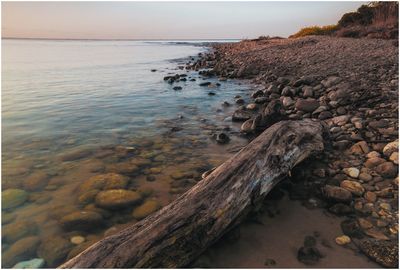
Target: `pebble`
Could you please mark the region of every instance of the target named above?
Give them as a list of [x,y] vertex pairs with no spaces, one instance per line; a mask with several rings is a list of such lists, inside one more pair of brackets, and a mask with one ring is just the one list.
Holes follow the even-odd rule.
[[363,194],[365,190],[363,186],[359,183],[355,181],[347,180],[345,180],[341,182],[340,186],[345,189],[350,191],[352,193],[358,196],[360,196]]
[[45,265],[45,261],[43,259],[39,258],[35,258],[30,260],[20,262],[14,265],[13,268],[16,269],[36,269],[41,268]]
[[358,178],[358,177],[360,173],[359,169],[352,167],[350,168],[344,168],[343,171],[344,173],[353,178]]
[[78,245],[84,242],[85,242],[85,238],[82,236],[73,236],[72,238],[71,236],[70,242],[76,245]]
[[351,241],[350,237],[347,236],[347,235],[343,235],[335,238],[335,242],[339,245],[345,245],[350,243]]

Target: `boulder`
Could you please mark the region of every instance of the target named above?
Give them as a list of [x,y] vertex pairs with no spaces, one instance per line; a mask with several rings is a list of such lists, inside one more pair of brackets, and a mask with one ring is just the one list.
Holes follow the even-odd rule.
[[318,108],[320,106],[319,101],[315,99],[310,98],[308,99],[298,99],[295,104],[295,108],[300,111],[308,112],[312,112]]
[[64,229],[69,230],[92,230],[102,226],[103,224],[103,219],[102,215],[96,212],[92,211],[76,211],[65,216],[60,220],[60,224]]
[[17,207],[25,203],[25,202],[28,198],[28,193],[23,190],[19,189],[5,189],[7,190],[2,191],[2,209],[9,209]]
[[121,189],[111,189],[113,190],[108,190],[99,192],[96,197],[95,200],[96,205],[103,208],[113,209],[122,208],[135,204],[140,202],[142,198],[140,194],[140,193],[133,191]]

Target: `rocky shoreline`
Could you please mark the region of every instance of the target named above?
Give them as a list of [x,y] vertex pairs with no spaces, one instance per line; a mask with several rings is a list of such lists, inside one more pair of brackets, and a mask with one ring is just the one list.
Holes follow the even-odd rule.
[[[296,39],[271,39],[245,40],[238,43],[214,45],[211,52],[201,56],[199,60],[187,62],[186,69],[196,70],[205,78],[218,77],[220,81],[235,78],[252,80],[258,90],[248,94],[252,102],[246,103],[240,95],[235,98],[237,108],[232,117],[232,121],[242,122],[241,133],[251,139],[273,124],[284,119],[295,120],[309,118],[323,121],[329,131],[326,135],[327,151],[321,156],[307,162],[294,170],[288,180],[277,188],[288,190],[291,199],[301,200],[307,207],[324,209],[338,216],[347,217],[340,225],[344,235],[338,235],[335,240],[338,245],[353,247],[384,267],[398,267],[398,50],[397,43],[392,40],[321,37],[310,36]],[[312,247],[306,245],[298,250],[298,259],[307,265],[319,259],[318,252]],[[205,88],[212,83],[203,82]],[[228,101],[221,106],[231,106]],[[224,139],[222,143],[228,143],[229,139]],[[230,138],[225,133],[222,138]]]

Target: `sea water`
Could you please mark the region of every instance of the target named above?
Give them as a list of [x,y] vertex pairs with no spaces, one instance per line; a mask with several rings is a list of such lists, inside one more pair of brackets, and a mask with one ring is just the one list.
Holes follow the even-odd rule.
[[[202,173],[220,164],[232,155],[234,147],[243,145],[245,141],[235,134],[238,130],[229,117],[236,107],[233,96],[248,93],[248,87],[232,80],[221,82],[217,87],[218,78],[202,78],[197,72],[184,69],[185,63],[196,60],[198,55],[210,49],[204,46],[204,41],[190,42],[168,41],[104,41],[82,40],[30,40],[2,39],[2,192],[24,192],[25,196],[15,206],[2,209],[2,244],[3,266],[13,266],[17,259],[24,260],[46,257],[47,267],[55,267],[94,242],[138,221],[156,209],[166,205],[201,180]],[[106,190],[104,186],[95,189],[88,184],[95,177],[110,177],[110,173],[123,182],[118,188],[139,193],[141,199],[136,203],[111,209],[98,206],[95,193]],[[95,212],[101,214],[101,220],[89,220],[85,228],[64,227],[65,217],[83,211]],[[15,258],[13,246],[16,242],[33,236],[37,237],[34,246],[35,252]],[[230,133],[231,141],[225,145],[218,144],[213,137],[218,132]],[[163,80],[164,75],[186,74],[186,80],[170,84]],[[141,208],[141,215],[132,215],[136,209],[151,200],[149,208]],[[200,87],[200,82],[211,81],[213,87]],[[83,242],[78,244],[70,239],[77,236]],[[221,106],[227,100],[232,106]],[[176,86],[181,86],[182,90],[172,90]],[[61,252],[50,252],[61,248]]]

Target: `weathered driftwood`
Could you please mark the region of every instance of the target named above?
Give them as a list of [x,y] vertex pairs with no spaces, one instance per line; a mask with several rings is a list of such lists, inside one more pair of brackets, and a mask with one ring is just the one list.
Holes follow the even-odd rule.
[[322,135],[324,129],[320,123],[309,120],[301,121],[283,121],[274,125],[265,131],[252,142],[231,158],[217,168],[209,175],[173,202],[140,222],[98,242],[71,260],[63,264],[60,268],[123,268],[127,267],[142,268],[148,267],[157,268],[175,268],[187,265],[226,232],[240,221],[252,207],[258,203],[273,187],[277,183],[288,174],[294,166],[312,154],[322,151],[324,147]]

